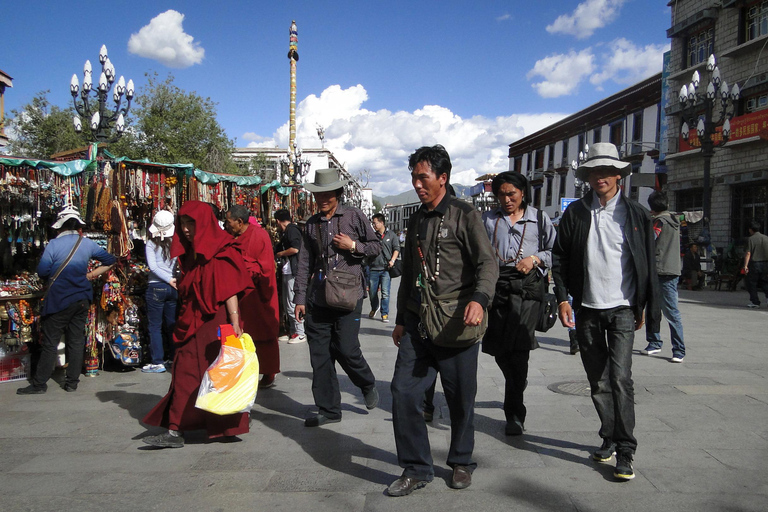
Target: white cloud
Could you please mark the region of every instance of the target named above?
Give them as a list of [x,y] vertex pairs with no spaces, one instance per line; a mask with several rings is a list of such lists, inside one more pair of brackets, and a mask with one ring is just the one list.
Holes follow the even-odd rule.
[[613,21],[617,18],[620,9],[626,0],[587,0],[578,5],[571,15],[566,14],[561,15],[551,24],[545,28],[550,33],[561,33],[575,36],[578,39],[583,39],[592,35],[594,31],[605,26]]
[[497,17],[496,20],[497,22],[508,21],[509,21],[513,19],[511,14],[507,13]]
[[[315,148],[321,146],[316,131],[317,124],[325,128],[325,146],[353,173],[367,168],[371,173],[370,186],[377,195],[397,194],[411,187],[407,167],[407,157],[417,148],[424,145],[442,144],[448,151],[453,162],[452,182],[471,185],[477,176],[489,172],[500,172],[508,169],[508,144],[549,124],[563,118],[565,114],[531,114],[489,118],[478,116],[465,119],[440,106],[428,105],[413,112],[381,110],[373,112],[362,107],[368,96],[364,87],[359,85],[343,89],[336,84],[324,90],[319,96],[311,95],[300,102],[297,108],[297,144],[303,148]],[[259,143],[252,142],[249,146],[271,146],[288,147],[288,123],[277,129],[270,139],[263,138]]]
[[608,44],[609,53],[602,59],[601,72],[590,77],[590,82],[598,87],[609,79],[617,83],[630,85],[649,77],[661,71],[663,62],[663,53],[670,49],[669,43],[656,45],[637,46],[623,37]]
[[193,36],[186,34],[183,29],[182,24],[185,16],[174,10],[168,10],[152,19],[149,24],[141,28],[138,33],[132,34],[127,45],[130,53],[155,60],[171,68],[185,68],[202,62],[205,52],[199,43],[195,42]]
[[567,54],[554,54],[537,61],[527,75],[528,80],[536,76],[542,76],[544,80],[531,84],[541,97],[552,98],[571,94],[583,79],[593,73],[595,68],[594,61],[594,55],[589,47],[577,53],[573,49]]

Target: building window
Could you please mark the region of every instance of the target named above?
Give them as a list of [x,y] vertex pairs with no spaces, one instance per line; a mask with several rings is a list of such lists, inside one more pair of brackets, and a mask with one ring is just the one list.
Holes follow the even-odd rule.
[[542,148],[543,149],[536,150],[535,157],[535,170],[542,170],[544,166],[544,149]]
[[752,5],[747,7],[745,19],[746,23],[745,32],[746,40],[749,41],[764,35],[768,34],[768,0],[765,0],[761,2],[756,2]]
[[522,169],[522,157],[520,156],[514,158],[514,171],[520,173]]
[[549,147],[548,160],[548,166],[546,166],[550,169],[554,168],[554,161],[555,145],[550,143]]
[[754,112],[768,108],[768,92],[765,92],[760,95],[751,97],[745,99],[745,113],[750,113]]
[[593,131],[592,144],[601,142],[601,128],[595,128]]
[[561,199],[565,198],[567,174],[562,174],[560,175],[559,184],[559,199]]
[[548,177],[547,180],[546,201],[546,206],[551,206],[552,204],[553,190],[553,184],[554,182],[552,177]]
[[563,166],[567,166],[569,165],[568,158],[568,141],[567,139],[562,141],[562,157],[561,161]]
[[623,156],[625,152],[623,145],[623,119],[622,121],[618,121],[610,125],[610,142],[615,145],[616,145],[619,151],[619,155]]
[[637,154],[643,152],[643,112],[641,111],[633,114],[633,132],[632,139],[633,143],[632,148],[632,154]]
[[537,186],[534,190],[534,202],[533,206],[538,209],[542,208],[541,207],[541,186]]
[[676,192],[675,200],[676,198],[675,209],[678,212],[702,210],[703,206],[702,202],[703,194],[703,190],[700,188],[696,188],[692,189],[684,190]]
[[714,53],[714,28],[707,28],[690,36],[687,42],[686,63],[686,67],[695,66],[705,62],[710,55]]
[[578,141],[577,150],[579,152],[583,152],[586,142],[586,135],[581,133],[578,137]]

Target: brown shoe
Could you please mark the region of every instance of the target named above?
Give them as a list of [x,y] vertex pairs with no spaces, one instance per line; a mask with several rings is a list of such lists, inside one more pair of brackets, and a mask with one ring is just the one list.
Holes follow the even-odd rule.
[[428,482],[423,480],[419,480],[408,476],[402,476],[394,482],[388,487],[387,492],[388,496],[398,497],[407,495],[417,489],[424,487]]
[[471,479],[472,479],[470,470],[465,466],[456,466],[453,468],[453,472],[450,484],[450,487],[456,489],[465,489],[471,485]]

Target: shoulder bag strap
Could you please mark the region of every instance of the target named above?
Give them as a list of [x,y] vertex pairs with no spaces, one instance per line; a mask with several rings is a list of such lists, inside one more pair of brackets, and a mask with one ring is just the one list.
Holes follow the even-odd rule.
[[537,215],[538,237],[538,241],[539,253],[543,250],[542,240],[543,226],[544,222],[543,221],[543,214],[542,210],[538,210]]
[[69,263],[73,257],[81,243],[84,237],[80,235],[77,240],[69,254],[65,260],[58,268],[49,282],[43,297],[45,299],[55,281],[59,276],[64,269]]

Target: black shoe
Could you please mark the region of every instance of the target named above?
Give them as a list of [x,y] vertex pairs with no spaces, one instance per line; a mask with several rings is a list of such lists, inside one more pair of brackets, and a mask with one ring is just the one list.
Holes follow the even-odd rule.
[[571,355],[574,355],[579,352],[579,348],[577,336],[575,330],[569,330],[570,352]]
[[374,385],[368,392],[364,392],[364,399],[366,407],[369,410],[375,409],[379,402],[379,393]]
[[168,432],[159,435],[147,437],[141,440],[146,444],[159,448],[180,448],[184,446],[184,438],[180,435],[176,436],[172,435]]
[[78,385],[76,384],[65,384],[63,388],[66,392],[73,392],[77,391]]
[[512,436],[522,435],[524,431],[523,423],[516,419],[511,420],[513,421],[507,423],[505,427],[505,435]]
[[423,487],[427,485],[428,481],[415,479],[415,478],[404,476],[402,476],[390,485],[387,490],[387,495],[395,497],[404,496],[409,494],[415,490]]
[[471,473],[468,467],[464,466],[456,466],[453,468],[453,472],[450,484],[450,487],[456,489],[464,489],[470,486],[472,478]]
[[45,394],[47,389],[37,387],[33,385],[29,385],[29,386],[22,388],[17,389],[16,392],[19,395],[26,395]]
[[631,453],[625,452],[621,452],[617,454],[617,460],[614,477],[621,480],[632,480],[635,476],[633,469],[633,457]]
[[341,421],[341,417],[337,418],[329,418],[321,414],[305,419],[305,427],[316,427],[321,426],[327,423],[337,423]]
[[611,459],[611,458],[616,452],[616,444],[609,439],[605,438],[600,448],[595,451],[592,456],[593,460],[600,462],[605,462]]

